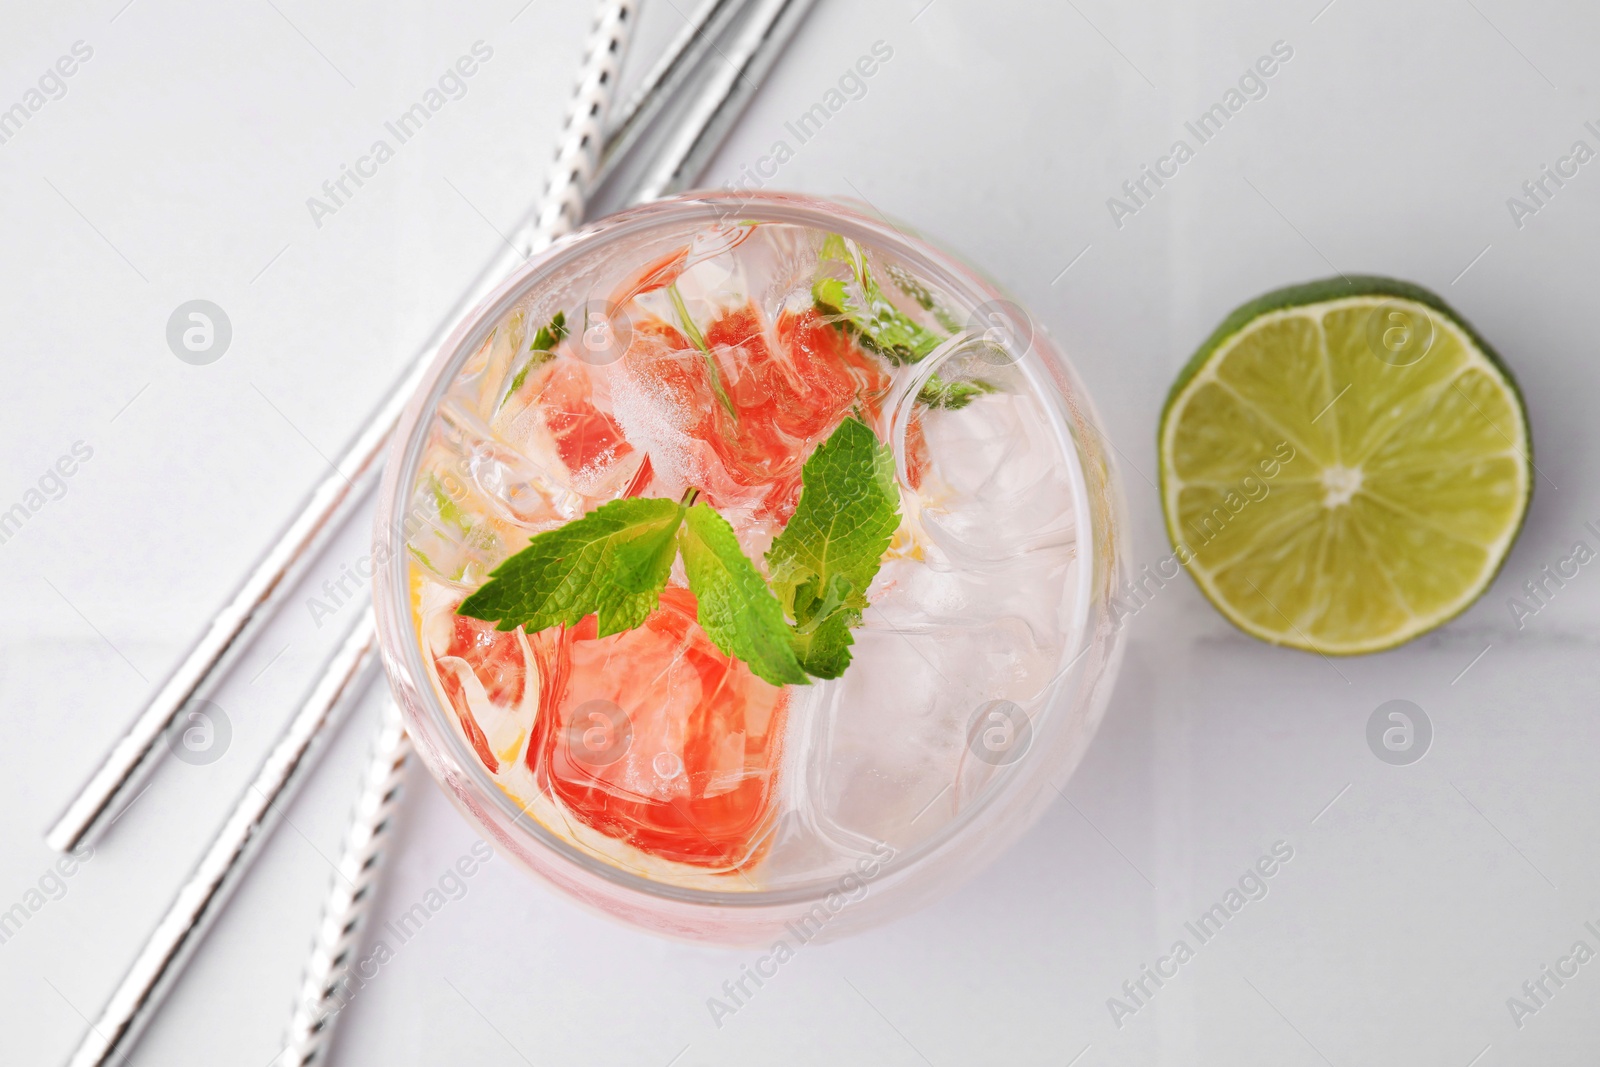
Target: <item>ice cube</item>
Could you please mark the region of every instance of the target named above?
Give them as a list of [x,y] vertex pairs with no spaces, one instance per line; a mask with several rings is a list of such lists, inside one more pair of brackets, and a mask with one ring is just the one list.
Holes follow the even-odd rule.
[[808,796],[819,831],[842,845],[866,839],[904,847],[930,836],[1016,761],[974,750],[974,728],[985,728],[984,709],[998,701],[1009,702],[1030,720],[1041,712],[1070,628],[1069,594],[1075,584],[1076,559],[1065,547],[955,570],[937,561],[890,560],[881,571],[861,627],[855,631],[851,668],[809,708],[813,757],[808,766]]

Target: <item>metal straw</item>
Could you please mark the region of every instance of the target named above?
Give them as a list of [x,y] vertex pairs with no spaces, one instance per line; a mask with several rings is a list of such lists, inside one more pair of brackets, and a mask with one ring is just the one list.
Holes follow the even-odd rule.
[[338,464],[338,468],[318,485],[299,514],[253,570],[241,588],[216,617],[208,630],[159,690],[46,836],[49,846],[66,852],[93,840],[155,765],[161,750],[161,739],[185,706],[200,694],[208,681],[224,672],[304,571],[328,537],[372,486],[389,432],[422,380],[427,365],[421,360],[410,369]]
[[591,181],[591,189],[605,182],[619,160],[627,155],[643,133],[651,126],[665,107],[675,100],[685,81],[693,75],[706,55],[734,18],[748,7],[748,0],[703,0],[661,58],[644,77],[638,87],[613,113],[610,125],[611,134],[602,153],[599,167]]
[[397,810],[411,747],[396,703],[388,702],[319,927],[289,1029],[285,1054],[278,1062],[290,1067],[310,1067],[322,1059],[330,1044],[336,1019],[352,995],[347,983],[360,946],[363,921],[373,902]]
[[101,1067],[125,1056],[162,1001],[171,985],[241,879],[272,826],[268,819],[294,794],[336,723],[343,718],[375,663],[376,628],[369,610],[330,662],[327,671],[308,696],[160,922],[71,1059],[69,1067]]
[[[285,1063],[297,1067],[311,1067],[326,1055],[338,1016],[348,999],[346,985],[360,941],[362,922],[370,908],[384,858],[383,841],[390,832],[410,746],[397,707],[391,702],[382,724],[339,863],[308,962],[300,996],[290,1022]],[[579,222],[601,148],[608,109],[637,16],[636,0],[603,0],[547,183],[532,244],[540,248]]]
[[688,121],[676,124],[664,150],[655,157],[655,162],[624,199],[629,203],[639,203],[679,193],[696,182],[811,7],[815,0],[762,0],[740,31],[733,49],[725,54],[726,63],[716,67],[713,75],[698,90],[689,103]]
[[519,228],[510,248],[497,252],[420,349],[405,374],[362,430],[215,619],[118,741],[45,837],[49,846],[65,852],[94,840],[113,821],[157,762],[161,738],[185,708],[220,678],[316,557],[331,531],[343,524],[374,483],[388,441],[408,401],[423,381],[437,344],[490,283],[498,280],[515,264],[548,241],[550,231],[535,228],[542,217],[534,213]]
[[620,78],[621,61],[637,18],[637,0],[601,0],[600,11],[541,203],[533,243],[540,248],[577,226],[582,220],[585,201],[606,140],[606,120],[613,92]]

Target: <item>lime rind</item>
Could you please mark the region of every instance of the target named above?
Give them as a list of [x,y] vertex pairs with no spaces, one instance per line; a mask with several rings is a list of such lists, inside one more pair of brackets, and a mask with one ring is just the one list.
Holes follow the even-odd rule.
[[[1532,441],[1525,407],[1517,383],[1496,352],[1436,294],[1413,284],[1376,276],[1356,276],[1328,279],[1273,291],[1244,304],[1227,317],[1186,364],[1169,392],[1158,432],[1160,488],[1167,533],[1177,551],[1204,595],[1232,624],[1262,640],[1329,655],[1354,655],[1395,647],[1456,617],[1480,597],[1498,573],[1526,519],[1532,493]],[[1404,544],[1375,543],[1353,514],[1324,516],[1319,528],[1297,531],[1319,542],[1301,549],[1315,552],[1316,572],[1298,577],[1318,584],[1311,595],[1325,601],[1324,619],[1340,612],[1339,596],[1365,596],[1368,607],[1379,592],[1339,587],[1340,572],[1326,568],[1331,553],[1363,559],[1368,570],[1381,575],[1400,610],[1388,612],[1389,621],[1365,633],[1334,638],[1307,633],[1284,613],[1270,625],[1253,616],[1219,580],[1220,573],[1241,563],[1238,549],[1220,565],[1197,558],[1184,537],[1179,495],[1197,485],[1180,477],[1174,446],[1180,418],[1190,402],[1210,384],[1228,387],[1215,373],[1246,337],[1258,336],[1278,322],[1293,330],[1296,316],[1316,325],[1327,372],[1333,372],[1325,328],[1329,315],[1344,309],[1373,308],[1386,301],[1412,302],[1428,309],[1448,346],[1460,348],[1459,367],[1449,370],[1437,387],[1440,394],[1412,407],[1423,416],[1432,415],[1446,388],[1469,374],[1479,374],[1494,394],[1508,398],[1501,423],[1484,414],[1484,421],[1507,442],[1503,452],[1474,452],[1459,462],[1477,470],[1499,458],[1515,456],[1514,477],[1501,477],[1495,485],[1512,487],[1519,499],[1501,504],[1510,511],[1510,521],[1500,521],[1494,537],[1482,542],[1456,538],[1482,552],[1483,565],[1452,597],[1444,576],[1426,571],[1431,559],[1405,573],[1426,608],[1419,611],[1390,571],[1397,563],[1407,563]],[[1261,426],[1268,426],[1322,472],[1331,458],[1317,453],[1320,444],[1295,434],[1295,413],[1278,410],[1256,398],[1243,401]],[[1404,540],[1427,528],[1429,516],[1412,516],[1414,528],[1404,528],[1404,503],[1369,491],[1362,508],[1369,521],[1380,515]],[[1296,524],[1279,514],[1273,530],[1286,539],[1296,534]],[[1240,573],[1270,609],[1274,603],[1243,568]],[[1306,481],[1305,467],[1273,484],[1280,486]],[[1396,466],[1377,471],[1380,480],[1395,481]],[[1402,416],[1386,433],[1400,433],[1411,419]],[[1286,540],[1267,551],[1288,555],[1291,547]],[[1268,559],[1255,576],[1275,578]],[[1383,446],[1366,442],[1365,461]],[[1456,539],[1448,525],[1432,533]],[[1225,439],[1228,427],[1210,430]],[[1451,457],[1443,456],[1434,465],[1448,465]],[[1305,399],[1289,397],[1291,408]]]

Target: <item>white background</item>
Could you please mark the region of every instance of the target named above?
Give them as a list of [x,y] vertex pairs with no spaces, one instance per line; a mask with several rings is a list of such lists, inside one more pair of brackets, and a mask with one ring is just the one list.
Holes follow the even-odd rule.
[[[711,169],[709,185],[737,176],[879,39],[894,57],[783,169],[773,186],[860,198],[956,248],[1014,292],[1072,353],[1121,456],[1136,564],[1167,555],[1153,480],[1155,425],[1170,379],[1229,309],[1264,290],[1341,271],[1388,272],[1440,291],[1502,351],[1527,395],[1540,469],[1529,521],[1495,587],[1463,618],[1397,652],[1334,663],[1257,643],[1230,628],[1182,578],[1133,619],[1122,679],[1087,760],[1024,843],[937,906],[841,944],[808,947],[719,1029],[705,1003],[755,955],[660,942],[579,912],[500,860],[488,864],[356,1000],[341,1023],[336,1064],[1251,1064],[1560,1065],[1592,1062],[1600,1048],[1600,962],[1589,963],[1518,1029],[1505,1001],[1600,923],[1596,641],[1600,578],[1591,564],[1519,631],[1506,599],[1600,523],[1594,320],[1600,164],[1590,164],[1519,230],[1505,202],[1600,120],[1592,82],[1600,13],[1592,4],[1490,0],[993,3],[976,0],[822,0]],[[0,152],[0,511],[81,439],[94,455],[0,552],[0,910],[22,900],[52,862],[42,831],[258,555],[538,192],[588,26],[588,2],[545,0],[447,4],[107,1],[9,7],[0,36],[0,107],[10,106],[78,39],[94,55]],[[230,749],[209,767],[169,762],[88,863],[0,949],[0,1062],[50,1065],[66,1058],[266,750],[346,620],[314,626],[305,589],[216,697],[234,728]],[[150,1065],[266,1064],[276,1055],[379,703],[376,689],[275,836],[132,1059]],[[480,38],[494,58],[347,206],[315,227],[304,203]],[[1269,888],[1119,1029],[1106,1004],[1278,839],[1295,849]],[[1294,59],[1135,216],[1115,227],[1105,202],[1281,39]],[[379,920],[408,909],[475,840],[429,779],[414,777]],[[174,359],[163,334],[173,308],[199,296],[223,306],[235,333],[224,359],[200,368]],[[1393,697],[1419,703],[1437,731],[1425,760],[1393,768],[1367,750],[1367,716]],[[632,70],[682,21],[672,2],[650,0]],[[361,526],[318,564],[314,586],[360,554]]]

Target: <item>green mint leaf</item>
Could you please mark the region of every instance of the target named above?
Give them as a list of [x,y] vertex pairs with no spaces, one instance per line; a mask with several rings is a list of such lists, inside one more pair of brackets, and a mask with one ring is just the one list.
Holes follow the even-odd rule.
[[793,649],[804,669],[813,676],[834,680],[842,675],[851,662],[850,648],[854,642],[850,630],[860,622],[861,612],[857,609],[844,609],[828,616],[809,633],[796,633],[792,639]]
[[559,342],[563,340],[568,334],[564,311],[558,310],[548,324],[539,329],[530,345],[530,350],[538,352],[551,352]]
[[795,512],[766,555],[771,584],[792,624],[794,648],[806,670],[821,677],[837,677],[849,663],[850,628],[859,623],[867,592],[900,521],[892,455],[863,422],[847,417],[827,440],[814,451],[802,468],[802,491]]
[[842,261],[850,267],[858,292],[853,293],[845,281],[829,276],[821,278],[813,285],[813,298],[820,311],[839,319],[838,326],[856,332],[864,346],[896,364],[915,363],[927,355],[944,340],[919,325],[898,309],[884,294],[873,277],[859,246],[836,235],[829,235],[821,249],[820,259]]
[[842,573],[834,573],[824,586],[818,578],[809,579],[796,588],[793,604],[797,620],[793,632],[802,636],[812,633],[828,618],[843,610],[850,611],[851,593],[855,591],[855,587],[849,576]]
[[965,407],[975,398],[995,392],[997,388],[994,384],[983,379],[947,380],[934,373],[918,392],[917,401],[930,408],[950,410],[958,410]]
[[473,524],[469,516],[451,497],[437,477],[430,474],[428,480],[430,490],[441,521],[448,523],[464,533],[470,533]]
[[462,602],[457,613],[498,623],[500,631],[518,627],[534,632],[560,624],[573,625],[592,612],[597,615],[598,637],[637,627],[656,608],[678,549],[676,537],[686,509],[682,503],[664,499],[625,499],[610,502],[557,529],[534,536],[527,547],[498,565],[486,583]]
[[564,312],[558,310],[549,322],[538,330],[530,346],[530,352],[515,375],[496,409],[501,407],[520,390],[530,371],[542,365],[554,356],[554,347],[568,335]]
[[755,674],[773,685],[804,684],[809,681],[792,648],[782,609],[753,563],[742,551],[730,523],[706,504],[691,505],[678,536],[690,589],[698,600],[698,623],[720,650],[745,662]]

